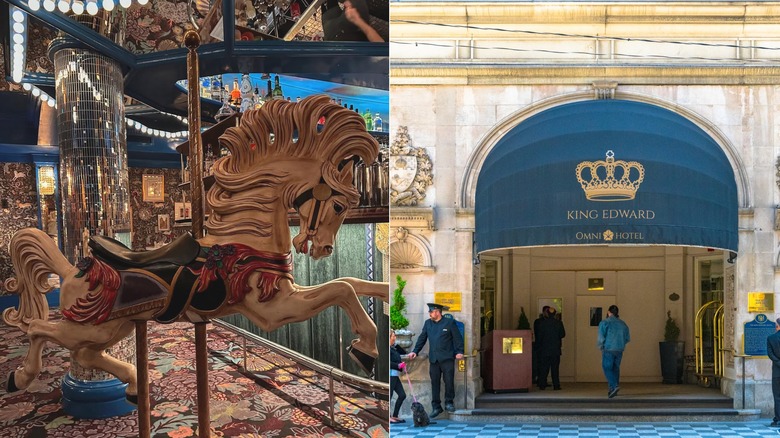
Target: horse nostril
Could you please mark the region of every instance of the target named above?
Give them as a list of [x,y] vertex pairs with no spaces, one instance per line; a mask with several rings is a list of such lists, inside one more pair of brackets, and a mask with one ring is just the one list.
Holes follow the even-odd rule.
[[333,250],[333,246],[329,245],[326,245],[324,248],[324,252],[327,254],[332,254]]

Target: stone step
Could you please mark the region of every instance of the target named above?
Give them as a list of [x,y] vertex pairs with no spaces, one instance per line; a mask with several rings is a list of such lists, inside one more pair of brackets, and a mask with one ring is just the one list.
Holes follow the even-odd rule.
[[502,408],[511,409],[543,408],[548,409],[576,409],[604,407],[610,409],[637,408],[647,409],[670,408],[680,409],[695,408],[702,408],[711,409],[716,408],[729,409],[733,408],[733,400],[725,397],[713,398],[708,399],[679,397],[662,400],[655,398],[641,398],[637,397],[627,398],[616,397],[611,399],[605,396],[603,398],[583,397],[537,398],[521,398],[503,397],[487,398],[480,396],[475,401],[475,409],[498,409]]
[[488,423],[545,423],[614,422],[739,422],[756,421],[760,419],[761,410],[739,410],[731,408],[687,408],[683,409],[671,407],[621,407],[617,406],[589,407],[578,406],[573,408],[565,407],[552,408],[548,407],[498,408],[463,410],[457,410],[448,417],[454,421]]

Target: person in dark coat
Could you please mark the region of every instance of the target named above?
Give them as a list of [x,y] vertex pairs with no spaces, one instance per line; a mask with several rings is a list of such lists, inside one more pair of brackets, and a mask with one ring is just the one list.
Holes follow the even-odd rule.
[[462,336],[454,320],[454,319],[442,317],[442,311],[450,309],[440,304],[428,303],[430,319],[425,322],[412,353],[408,354],[410,359],[414,359],[430,339],[429,353],[430,369],[429,374],[431,379],[432,393],[432,411],[430,417],[434,418],[443,412],[441,404],[440,383],[443,376],[445,387],[445,409],[449,412],[455,412],[454,401],[455,392],[454,381],[455,359],[462,359],[464,346]]
[[774,402],[774,416],[770,427],[780,427],[780,318],[777,318],[775,326],[775,333],[767,337],[767,354],[772,363],[772,391]]
[[401,407],[406,398],[406,394],[399,376],[404,372],[406,365],[402,360],[401,356],[408,354],[401,346],[395,345],[396,341],[396,336],[394,330],[390,330],[390,383],[391,397],[393,392],[397,393],[397,397],[392,416],[390,418],[390,423],[403,423],[406,421],[398,417]]
[[541,383],[539,379],[540,369],[540,365],[539,352],[538,348],[539,344],[537,339],[540,325],[548,311],[550,306],[544,305],[541,312],[538,317],[534,322],[533,327],[532,357],[532,382],[538,386],[546,386],[546,381]]
[[551,371],[554,390],[560,390],[559,368],[562,351],[562,340],[565,336],[565,331],[563,323],[556,316],[556,309],[551,306],[547,308],[546,313],[539,323],[535,334],[536,340],[536,349],[539,356],[539,367],[538,386],[540,390],[544,390],[547,385],[547,377]]

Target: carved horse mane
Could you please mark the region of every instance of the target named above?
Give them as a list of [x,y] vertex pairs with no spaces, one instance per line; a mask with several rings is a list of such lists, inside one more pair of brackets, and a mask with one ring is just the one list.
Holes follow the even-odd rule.
[[[242,116],[240,126],[229,128],[220,138],[220,143],[230,151],[230,155],[217,161],[214,166],[215,185],[207,192],[207,201],[213,209],[206,226],[210,235],[234,234],[238,231],[267,237],[273,224],[258,218],[243,221],[239,224],[225,219],[225,215],[239,211],[252,209],[269,212],[281,192],[283,206],[288,209],[292,207],[296,194],[301,191],[303,182],[289,180],[287,172],[275,168],[275,159],[292,158],[323,160],[321,171],[325,184],[346,196],[351,206],[357,206],[359,194],[352,184],[351,176],[340,171],[343,160],[357,156],[367,163],[372,163],[376,156],[375,140],[365,131],[365,123],[360,115],[331,102],[327,96],[320,95],[307,98],[295,104],[282,100],[274,100],[267,103],[260,109],[247,111]],[[288,184],[280,190],[269,191],[260,196],[253,192],[247,194],[250,189],[265,186],[276,186]],[[320,129],[317,124],[321,117],[325,117],[325,125]]]

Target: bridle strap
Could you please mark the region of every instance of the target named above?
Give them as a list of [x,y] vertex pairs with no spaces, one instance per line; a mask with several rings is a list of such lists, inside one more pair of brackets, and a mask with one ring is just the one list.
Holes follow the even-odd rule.
[[322,203],[335,195],[341,195],[341,193],[333,189],[325,183],[324,179],[321,177],[319,183],[299,195],[293,202],[294,209],[300,213],[300,207],[306,202],[313,198],[315,202],[308,226],[307,234],[311,236],[316,234],[319,222],[319,218],[322,212]]

